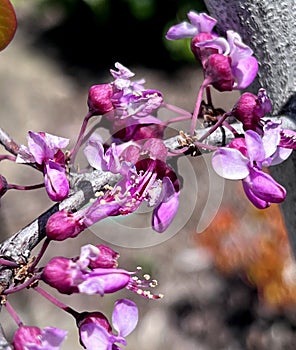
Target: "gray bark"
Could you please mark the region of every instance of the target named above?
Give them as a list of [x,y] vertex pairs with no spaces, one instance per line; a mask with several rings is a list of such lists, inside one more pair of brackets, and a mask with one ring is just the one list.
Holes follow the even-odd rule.
[[[244,42],[250,46],[259,62],[259,72],[257,78],[247,90],[256,94],[259,87],[265,88],[273,104],[273,116],[285,115],[294,122],[296,118],[296,81],[295,72],[296,25],[294,17],[296,12],[296,0],[204,0],[210,15],[218,20],[217,29],[222,33],[229,29],[237,31],[242,37]],[[296,155],[294,151],[291,157],[283,163],[270,169],[273,177],[287,189],[287,197],[281,207],[288,232],[293,253],[296,257],[296,234],[295,230],[296,224]]]

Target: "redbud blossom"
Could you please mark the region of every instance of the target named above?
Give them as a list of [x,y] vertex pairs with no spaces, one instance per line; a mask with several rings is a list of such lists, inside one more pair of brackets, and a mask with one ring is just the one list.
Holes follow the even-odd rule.
[[271,102],[268,98],[264,89],[259,89],[257,96],[251,93],[247,92],[243,93],[240,97],[238,101],[232,110],[232,115],[237,119],[242,122],[244,130],[252,130],[257,131],[258,129],[260,119],[272,110]]
[[135,329],[138,321],[138,309],[136,305],[133,301],[126,299],[121,299],[116,301],[112,316],[112,323],[117,335],[113,333],[111,325],[105,316],[99,312],[86,312],[81,314],[77,320],[77,324],[79,329],[80,339],[81,344],[88,350],[107,350],[111,349],[118,350],[121,348],[115,343],[119,343],[123,345],[127,345],[125,338],[127,336]]
[[64,240],[68,238],[74,238],[86,228],[82,223],[80,223],[79,219],[75,213],[70,213],[65,210],[62,210],[57,212],[50,216],[46,224],[46,234],[49,239],[53,240],[60,241]]
[[[60,293],[67,294],[77,293],[94,294],[98,294],[102,295],[115,292],[125,288],[145,297],[151,299],[158,299],[162,295],[155,295],[150,292],[149,288],[155,287],[158,283],[154,280],[150,280],[150,276],[144,274],[144,279],[140,280],[135,273],[115,267],[96,267],[104,265],[104,255],[107,250],[90,245],[82,247],[80,256],[72,259],[61,257],[52,258],[47,264],[44,269],[41,277],[44,282],[57,289]],[[103,264],[100,263],[100,255],[102,255]],[[110,266],[107,262],[106,266]]]
[[257,208],[262,209],[268,207],[272,203],[280,203],[286,198],[286,190],[279,184],[268,174],[262,171],[262,167],[272,165],[275,161],[277,165],[290,155],[291,150],[283,150],[279,154],[279,138],[271,136],[266,138],[261,136],[252,130],[248,130],[245,134],[245,138],[237,139],[226,147],[222,147],[213,153],[212,164],[215,171],[221,176],[227,179],[236,180],[242,180],[244,190],[248,198]]
[[28,134],[28,147],[21,145],[16,161],[18,163],[37,163],[43,171],[45,186],[49,197],[54,201],[60,201],[66,198],[69,192],[69,184],[66,173],[65,166],[65,157],[61,149],[67,146],[70,140],[43,132],[29,132]]
[[114,108],[112,103],[111,98],[113,94],[113,88],[111,84],[102,84],[98,85],[95,85],[91,87],[90,87],[88,95],[88,101],[87,101],[90,112],[97,115],[102,115],[106,113],[111,111]]
[[59,350],[62,343],[67,335],[66,331],[56,328],[52,327],[48,327],[41,329],[37,327],[29,326],[20,326],[15,333],[13,338],[13,342],[14,350]]

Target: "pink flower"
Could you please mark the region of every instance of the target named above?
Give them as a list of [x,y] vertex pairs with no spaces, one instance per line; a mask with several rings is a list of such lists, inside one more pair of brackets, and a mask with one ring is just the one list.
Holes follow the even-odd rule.
[[120,349],[116,343],[119,343],[123,345],[127,345],[125,338],[134,330],[138,322],[138,309],[136,305],[133,301],[126,299],[120,299],[115,302],[115,304],[112,316],[112,323],[117,335],[113,333],[112,328],[106,317],[101,312],[94,312],[90,313],[88,312],[82,313],[77,321],[80,337],[81,344],[88,350],[111,350],[111,349],[115,350]]
[[62,342],[63,342],[66,336],[67,332],[63,330],[56,328],[52,327],[48,327],[41,329],[37,327],[29,326],[20,326],[13,336],[13,342],[14,350],[59,350]]
[[[97,294],[102,295],[115,292],[125,288],[145,297],[145,298],[156,299],[161,297],[161,295],[154,295],[148,289],[156,286],[158,284],[145,275],[144,279],[140,280],[135,273],[123,269],[117,268],[117,264],[113,267],[109,267],[111,263],[106,263],[106,251],[109,250],[108,255],[111,251],[109,247],[102,248],[102,246],[97,246],[87,245],[82,247],[80,256],[72,259],[61,257],[52,258],[45,267],[42,274],[42,280],[63,294],[81,293],[90,294]],[[117,260],[117,256],[112,259]]]
[[43,172],[45,186],[49,197],[54,201],[60,201],[66,198],[69,192],[69,184],[65,169],[65,158],[61,149],[67,146],[70,140],[42,132],[37,132],[37,133],[30,131],[28,134],[28,147],[21,145],[16,161],[18,163],[37,163]]

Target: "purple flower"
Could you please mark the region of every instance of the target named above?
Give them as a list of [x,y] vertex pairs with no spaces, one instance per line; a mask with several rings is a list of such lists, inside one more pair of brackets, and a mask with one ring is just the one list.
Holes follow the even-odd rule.
[[[255,57],[252,56],[253,52],[250,47],[249,47],[243,43],[239,34],[231,30],[226,31],[227,36],[227,40],[224,38],[218,37],[201,42],[197,42],[194,44],[196,47],[217,50],[217,52],[209,56],[207,61],[203,65],[205,71],[205,75],[213,86],[220,91],[230,91],[234,89],[244,89],[252,83],[258,71],[258,63]],[[230,83],[226,84],[225,81],[232,82],[232,86]]]
[[145,275],[143,280],[139,279],[135,272],[131,272],[123,269],[117,268],[117,265],[111,268],[109,263],[106,264],[106,250],[99,246],[88,245],[81,248],[81,252],[80,256],[72,259],[61,257],[52,258],[45,267],[42,274],[42,280],[63,294],[81,293],[90,294],[97,294],[102,295],[115,292],[125,288],[145,297],[151,299],[157,299],[163,297],[160,295],[155,295],[150,292],[149,288],[154,288],[157,284],[155,280],[150,280],[150,276]]
[[198,34],[205,32],[211,32],[217,22],[216,20],[205,13],[201,13],[199,14],[193,11],[189,11],[187,15],[190,23],[184,21],[174,26],[170,27],[166,35],[166,39],[170,40],[174,40],[188,38],[192,38]]
[[59,350],[62,342],[63,342],[68,332],[57,328],[52,327],[48,327],[41,329],[37,327],[29,326],[20,326],[14,335],[13,340],[13,345],[15,350]]
[[136,305],[133,301],[126,299],[120,299],[115,302],[115,304],[112,316],[112,323],[117,335],[112,332],[112,328],[106,317],[101,312],[85,313],[81,314],[79,319],[77,322],[79,329],[81,344],[88,350],[115,350],[120,349],[116,343],[127,345],[125,338],[134,330],[138,322],[138,309]]
[[[165,162],[167,154],[166,148],[161,140],[157,139],[150,139],[141,146],[136,144],[131,144],[127,147],[123,145],[111,147],[105,152],[103,146],[97,138],[92,138],[85,148],[85,154],[91,165],[98,169],[115,171],[111,169],[113,164],[117,164],[116,168],[116,172],[120,172],[124,176],[114,188],[104,193],[89,207],[81,214],[81,221],[87,227],[108,216],[125,215],[133,212],[138,209],[143,201],[147,202],[148,206],[155,207],[152,217],[152,227],[158,232],[163,232],[172,221],[177,212],[179,200],[179,183],[175,172]],[[124,157],[128,156],[135,164],[128,164]],[[132,147],[133,155],[127,153],[129,147]],[[150,157],[142,159],[141,154]],[[140,151],[134,152],[136,147]]]
[[37,163],[43,172],[45,185],[48,195],[53,201],[60,201],[66,198],[69,192],[69,183],[66,175],[65,166],[65,158],[61,149],[67,146],[70,140],[43,132],[37,132],[37,133],[30,131],[28,134],[28,147],[21,146],[17,157],[16,162],[21,163]]
[[234,107],[231,113],[237,119],[242,122],[244,130],[252,130],[257,131],[259,127],[259,123],[261,119],[268,113],[272,110],[272,105],[264,89],[259,89],[257,96],[251,93],[247,92],[243,93]]
[[213,153],[212,164],[215,171],[221,176],[227,179],[236,180],[242,180],[245,193],[251,202],[257,207],[261,209],[268,207],[272,203],[280,203],[286,198],[286,190],[280,185],[268,174],[262,171],[262,167],[280,163],[288,156],[288,152],[279,154],[278,149],[278,142],[276,137],[272,137],[271,132],[269,136],[261,138],[256,132],[249,130],[245,134],[245,138],[236,139],[228,145],[230,147],[222,147]]
[[166,35],[166,39],[173,40],[187,38],[192,38],[191,43],[191,49],[196,59],[200,60],[204,70],[205,76],[209,83],[213,85],[218,91],[230,91],[234,89],[243,89],[250,85],[256,76],[258,69],[258,61],[252,56],[253,52],[248,46],[243,43],[239,34],[230,30],[226,31],[227,36],[227,40],[212,32],[213,28],[216,24],[216,20],[204,13],[198,14],[190,10],[188,16],[190,23],[185,21],[170,28]]

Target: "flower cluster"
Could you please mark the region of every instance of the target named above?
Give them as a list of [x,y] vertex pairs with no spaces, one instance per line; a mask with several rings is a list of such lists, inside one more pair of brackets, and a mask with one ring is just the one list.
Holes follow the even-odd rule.
[[65,166],[65,157],[62,148],[65,148],[68,144],[70,140],[43,132],[34,132],[30,131],[28,134],[28,147],[21,145],[16,161],[18,163],[24,163],[35,164],[40,168],[44,175],[44,183],[49,197],[54,201],[60,201],[66,198],[69,193],[69,184],[66,173]]
[[[167,103],[159,90],[146,88],[144,79],[133,81],[134,73],[118,62],[111,71],[112,82],[91,86],[88,92],[87,103],[88,109],[73,149],[63,151],[69,144],[68,139],[43,132],[28,131],[28,146],[16,144],[11,155],[0,155],[0,161],[4,159],[29,165],[43,174],[44,180],[42,184],[23,186],[9,184],[4,176],[0,175],[0,197],[10,189],[28,190],[44,187],[50,199],[59,202],[38,220],[37,244],[45,231],[46,237],[39,254],[26,265],[2,258],[0,264],[13,269],[13,284],[4,292],[5,306],[18,326],[13,339],[14,349],[37,349],[58,350],[67,332],[51,327],[43,329],[23,324],[7,300],[8,295],[25,288],[32,288],[58,307],[75,318],[82,346],[87,349],[118,350],[120,345],[126,345],[125,337],[133,331],[138,321],[138,308],[132,300],[122,299],[116,301],[111,322],[99,311],[79,313],[60,301],[39,286],[44,283],[67,295],[75,293],[104,296],[125,289],[129,290],[148,299],[158,299],[163,296],[149,291],[158,284],[146,273],[139,279],[137,272],[118,267],[119,254],[106,245],[86,245],[81,248],[80,255],[73,258],[58,256],[52,258],[42,268],[38,264],[52,240],[61,241],[78,236],[82,232],[104,218],[131,214],[138,210],[143,203],[152,208],[151,226],[158,233],[164,232],[173,222],[179,208],[179,200],[182,183],[172,158],[190,154],[196,156],[204,150],[212,152],[212,166],[221,177],[232,180],[241,180],[246,196],[257,208],[264,209],[274,203],[281,203],[286,197],[286,189],[275,181],[265,169],[285,161],[296,147],[296,132],[282,128],[281,122],[268,117],[273,105],[262,87],[256,95],[245,91],[228,112],[214,106],[211,95],[212,87],[220,92],[245,89],[253,82],[258,70],[258,63],[250,47],[243,43],[239,34],[231,30],[226,31],[226,37],[219,36],[214,30],[217,20],[206,14],[189,11],[188,20],[172,26],[165,35],[168,40],[191,39],[191,49],[194,56],[201,63],[204,79],[197,94],[194,109],[185,110]],[[212,145],[206,140],[220,127],[229,129],[233,136],[231,140]],[[168,124],[191,120],[188,132],[181,130],[170,140],[165,140]],[[100,186],[91,182],[92,177],[107,173],[114,181],[109,184],[107,180]],[[204,126],[211,126],[199,139],[196,127],[198,117],[204,120]],[[85,198],[76,198],[75,194],[87,182],[91,190]],[[76,162],[76,155],[81,148],[88,165],[83,169]],[[164,122],[157,113],[163,108],[177,116]],[[228,117],[232,117],[244,127],[242,135],[229,123]],[[99,132],[99,126],[107,129],[110,134],[109,141],[104,141]],[[97,122],[87,134],[88,120],[95,117]],[[31,250],[35,243],[26,243]]]
[[250,47],[244,44],[239,34],[231,30],[226,31],[227,39],[219,36],[212,31],[217,22],[215,19],[204,13],[199,14],[191,10],[188,14],[189,23],[183,22],[172,27],[167,31],[166,38],[169,40],[174,40],[188,38],[192,38],[191,43],[191,49],[196,59],[200,61],[202,65],[207,83],[213,85],[218,91],[230,91],[234,89],[240,90],[249,86],[256,76],[258,69],[258,64],[256,59],[252,56],[253,52]]
[[82,247],[80,256],[71,259],[63,257],[56,257],[51,259],[46,265],[42,274],[42,280],[63,294],[81,293],[90,294],[98,294],[102,296],[109,293],[113,293],[125,288],[145,297],[151,299],[156,299],[161,298],[161,295],[154,295],[146,288],[154,288],[158,283],[154,280],[150,280],[150,275],[144,275],[143,281],[137,277],[135,272],[131,272],[117,267],[117,258],[120,256],[110,248],[103,245],[95,246],[87,245]]

